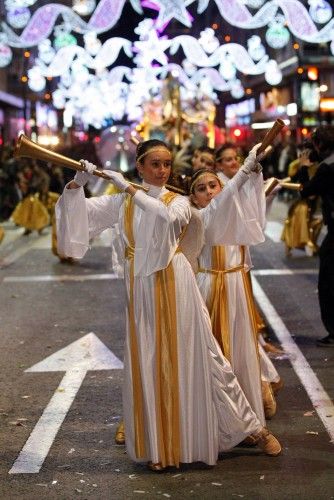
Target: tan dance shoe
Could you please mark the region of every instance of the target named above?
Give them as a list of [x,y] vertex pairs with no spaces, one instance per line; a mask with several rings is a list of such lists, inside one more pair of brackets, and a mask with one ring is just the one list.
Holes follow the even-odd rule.
[[265,343],[263,346],[264,351],[268,353],[277,354],[277,355],[284,354],[284,350],[280,348],[269,342],[265,342]]
[[267,455],[272,456],[277,456],[281,453],[282,449],[282,448],[279,442],[276,437],[272,434],[270,432],[267,428],[263,428],[261,432],[258,434],[254,436],[254,437],[258,439],[258,445]]
[[284,384],[283,380],[281,378],[276,382],[271,382],[271,386],[273,394],[275,395],[283,388]]
[[271,419],[276,413],[276,411],[277,407],[275,398],[270,384],[271,383],[262,381],[262,395],[265,417],[267,419]]
[[255,435],[248,435],[239,445],[239,446],[250,447],[256,446],[258,444],[259,438]]
[[124,445],[125,443],[125,432],[124,423],[122,420],[119,425],[116,432],[115,439],[116,444],[120,445]]
[[157,472],[161,472],[165,469],[160,462],[156,463],[150,462],[148,462],[148,468],[152,471]]

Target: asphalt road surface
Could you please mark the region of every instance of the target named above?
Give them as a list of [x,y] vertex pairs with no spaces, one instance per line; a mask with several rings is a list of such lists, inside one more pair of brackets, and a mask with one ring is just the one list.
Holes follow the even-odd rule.
[[267,322],[270,339],[285,349],[285,354],[273,360],[285,384],[277,398],[278,410],[276,416],[267,424],[283,444],[283,455],[275,458],[264,456],[258,448],[236,448],[222,455],[214,468],[196,464],[158,474],[128,460],[124,447],[114,444],[114,433],[122,415],[121,396],[124,331],[124,313],[123,282],[114,277],[110,255],[108,232],[94,242],[91,250],[82,261],[71,265],[62,263],[50,252],[50,234],[22,236],[23,230],[5,222],[6,237],[0,247],[0,499],[134,499],[138,498],[213,499],[334,499],[334,416],[333,397],[334,349],[316,347],[315,340],[326,334],[320,320],[317,296],[317,257],[308,257],[301,251],[294,251],[292,257],[286,257],[283,244],[278,242],[286,206],[276,203],[268,226],[266,242],[252,249],[254,268],[254,291]]

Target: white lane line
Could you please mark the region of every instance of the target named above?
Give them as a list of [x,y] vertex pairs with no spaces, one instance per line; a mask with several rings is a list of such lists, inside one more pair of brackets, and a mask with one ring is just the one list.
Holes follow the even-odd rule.
[[29,251],[33,249],[44,249],[49,247],[51,248],[50,238],[50,234],[44,234],[46,235],[40,236],[36,239],[28,241],[22,241],[22,246],[12,251],[2,258],[0,256],[0,269],[4,268],[9,266]]
[[334,443],[334,406],[329,396],[322,386],[319,380],[295,342],[291,336],[290,333],[260,285],[255,276],[252,280],[254,295],[257,301],[286,353],[290,355],[289,359],[296,373],[305,389],[314,407],[325,427],[331,439],[331,442]]
[[[72,275],[46,275],[14,276],[8,276],[3,278],[3,282],[30,282],[41,282],[64,281],[77,281],[100,280],[108,280],[119,279],[118,275],[114,273],[100,273],[102,274]],[[257,276],[285,275],[304,274],[318,274],[318,269],[263,269],[261,270],[256,270],[252,271],[252,275]]]
[[277,243],[277,242],[281,242],[281,236],[283,229],[283,224],[279,222],[272,221],[268,221],[265,228],[265,233],[268,238]]
[[3,278],[3,282],[37,282],[47,282],[70,281],[79,281],[77,282],[92,280],[111,280],[120,278],[114,273],[107,273],[103,274],[77,275],[59,275],[21,276],[8,276]]
[[272,276],[281,275],[290,275],[301,274],[299,275],[308,274],[318,274],[319,271],[316,269],[291,269],[286,268],[282,269],[272,269],[252,270],[252,276],[254,275],[263,276],[267,276],[274,275]]

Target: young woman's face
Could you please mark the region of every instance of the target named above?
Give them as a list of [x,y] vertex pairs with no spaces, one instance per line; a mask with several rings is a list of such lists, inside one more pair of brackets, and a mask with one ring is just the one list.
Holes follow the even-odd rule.
[[191,162],[193,170],[194,171],[195,171],[202,167],[200,167],[200,159],[201,151],[197,149],[195,149],[193,153],[193,155],[191,159]]
[[199,179],[196,183],[193,190],[192,199],[193,203],[199,208],[205,208],[209,204],[213,197],[217,195],[221,190],[221,185],[219,181],[216,176],[208,173],[203,175]]
[[192,168],[193,172],[196,172],[197,170],[205,168],[206,169],[214,170],[214,166],[215,164],[214,159],[214,155],[208,152],[203,151],[205,152],[200,152],[196,155],[195,160],[193,156],[192,163]]
[[160,149],[155,151],[152,148],[152,152],[149,152],[144,158],[144,163],[137,163],[137,168],[143,179],[146,183],[156,186],[161,187],[165,185],[169,177],[171,171],[172,163],[171,155],[167,149],[166,150]]
[[216,161],[215,168],[216,166],[216,171],[220,171],[224,174],[229,178],[232,178],[238,171],[240,167],[240,163],[239,158],[237,152],[234,148],[228,148],[222,152],[220,156],[219,161]]

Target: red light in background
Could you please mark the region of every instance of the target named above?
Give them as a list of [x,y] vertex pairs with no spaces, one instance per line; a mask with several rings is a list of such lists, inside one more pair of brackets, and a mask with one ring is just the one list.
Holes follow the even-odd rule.
[[315,67],[309,67],[307,71],[308,78],[313,81],[316,81],[318,78],[318,69]]
[[94,138],[94,142],[97,143],[99,143],[101,140],[101,138],[97,136],[97,137]]
[[236,137],[240,137],[241,135],[241,130],[238,128],[236,128],[233,132],[233,133],[235,136]]

